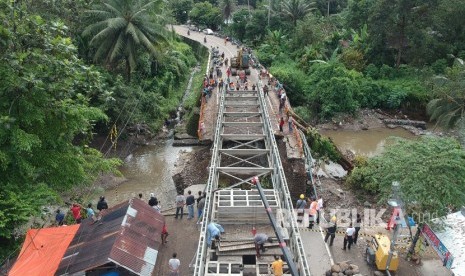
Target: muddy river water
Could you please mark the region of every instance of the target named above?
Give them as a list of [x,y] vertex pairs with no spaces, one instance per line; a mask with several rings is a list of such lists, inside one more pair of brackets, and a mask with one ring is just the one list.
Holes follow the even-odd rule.
[[[172,176],[178,156],[181,151],[193,151],[192,147],[173,147],[171,139],[161,144],[141,147],[127,157],[121,171],[128,180],[115,188],[105,191],[105,195],[110,205],[138,196],[142,192],[144,200],[148,200],[150,193],[154,193],[161,203],[162,209],[167,209],[174,206],[174,199],[176,195],[176,191]],[[373,156],[382,152],[386,144],[389,143],[389,137],[393,136],[412,139],[415,136],[403,129],[392,129],[380,128],[363,131],[321,131],[322,134],[331,137],[342,150],[350,150],[358,154],[363,154],[369,156]]]
[[174,183],[172,179],[172,174],[178,156],[181,151],[192,151],[192,147],[173,147],[171,138],[166,143],[141,147],[139,148],[126,158],[124,165],[120,169],[127,180],[118,186],[104,192],[107,200],[110,205],[116,204],[125,200],[138,196],[139,192],[143,194],[143,200],[149,200],[150,193],[154,193],[157,198],[161,203],[162,209],[167,209],[174,206],[174,200],[176,195],[176,191]]
[[330,130],[320,131],[321,135],[329,136],[343,151],[348,150],[352,151],[357,155],[364,155],[370,157],[380,154],[384,149],[387,144],[392,143],[392,139],[388,139],[391,137],[398,137],[410,139],[414,139],[416,137],[405,129],[399,128],[392,129],[384,128],[377,128],[361,131],[338,130],[336,131]]

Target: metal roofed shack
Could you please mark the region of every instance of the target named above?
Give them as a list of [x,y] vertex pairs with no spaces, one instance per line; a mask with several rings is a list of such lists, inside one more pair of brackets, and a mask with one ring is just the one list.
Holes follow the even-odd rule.
[[14,265],[8,273],[11,276],[21,276],[26,275],[30,276],[53,275],[56,271],[64,254],[79,228],[79,225],[70,225],[72,226],[55,227],[36,229],[31,229],[28,231],[20,253]]
[[107,210],[104,214],[101,223],[91,224],[91,219],[84,220],[64,256],[55,275],[102,275],[108,272],[116,272],[120,275],[152,275],[154,270],[161,242],[161,232],[165,221],[165,217],[140,199],[135,198],[125,202],[121,203]]
[[[441,218],[432,221],[439,224],[437,231],[433,224],[433,233],[428,234],[424,233],[422,234],[427,237],[429,243],[436,251],[448,268],[453,272],[455,276],[465,276],[465,206],[461,211],[453,213]],[[443,259],[447,256],[446,260]]]

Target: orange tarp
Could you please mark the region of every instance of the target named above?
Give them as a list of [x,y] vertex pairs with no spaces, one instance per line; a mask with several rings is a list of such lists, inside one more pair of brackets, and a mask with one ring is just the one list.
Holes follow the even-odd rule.
[[20,253],[16,262],[8,274],[10,276],[22,276],[26,275],[31,276],[43,276],[54,275],[69,245],[73,239],[80,225],[73,225],[71,226],[67,226],[37,229],[32,229],[27,232],[25,240]]

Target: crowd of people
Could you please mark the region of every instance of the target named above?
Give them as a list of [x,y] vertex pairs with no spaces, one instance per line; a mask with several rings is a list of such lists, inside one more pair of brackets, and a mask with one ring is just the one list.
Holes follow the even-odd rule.
[[[313,229],[315,223],[320,225],[320,220],[324,220],[323,215],[323,200],[320,194],[317,199],[314,195],[308,198],[303,194],[301,194],[295,205],[297,216],[297,223],[303,223],[304,213],[308,212],[308,229]],[[349,227],[345,230],[342,250],[351,249],[352,244],[357,244],[357,241],[361,227],[361,217],[358,213],[355,219],[355,223],[350,223]],[[324,240],[326,244],[329,241],[329,246],[333,245],[334,240],[337,230],[337,216],[332,216],[329,222],[325,224],[325,230],[326,234]]]

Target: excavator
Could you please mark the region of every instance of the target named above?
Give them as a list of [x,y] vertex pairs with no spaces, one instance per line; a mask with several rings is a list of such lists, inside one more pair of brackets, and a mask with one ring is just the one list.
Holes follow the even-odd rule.
[[245,53],[243,49],[241,48],[238,52],[236,57],[232,57],[231,60],[231,66],[230,64],[231,71],[231,75],[233,76],[240,75],[242,70],[245,75],[250,75],[251,72],[249,68],[250,57],[249,54]]

